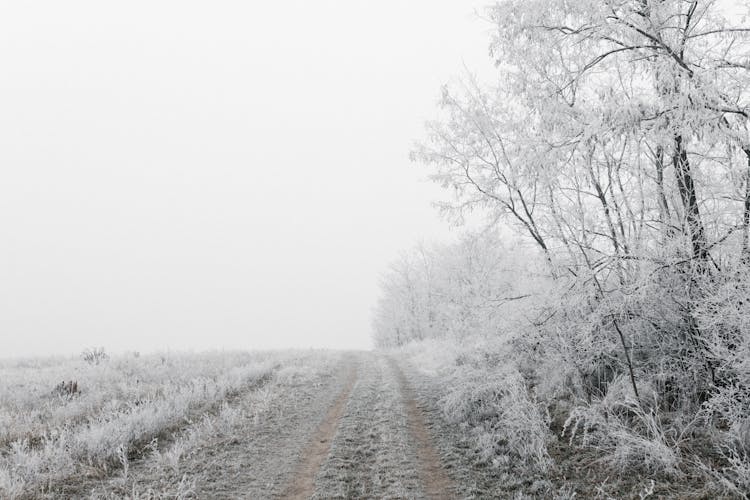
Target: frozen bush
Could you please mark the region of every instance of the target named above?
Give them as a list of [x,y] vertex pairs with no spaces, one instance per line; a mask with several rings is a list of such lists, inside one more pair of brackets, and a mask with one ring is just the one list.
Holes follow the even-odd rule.
[[431,340],[406,346],[402,351],[420,371],[439,380],[442,394],[440,405],[447,419],[455,425],[468,428],[482,459],[490,463],[497,463],[511,457],[542,471],[546,470],[551,465],[547,447],[550,437],[548,413],[535,399],[522,375],[511,358],[511,347],[507,340],[499,338],[492,340],[469,338],[460,343],[455,340]]
[[97,365],[104,361],[109,359],[108,355],[103,347],[96,348],[90,348],[83,351],[81,355],[82,359],[86,362],[92,365]]
[[591,404],[574,408],[564,425],[563,434],[568,435],[571,445],[578,436],[582,445],[592,447],[600,451],[602,461],[616,470],[642,470],[649,473],[665,473],[672,476],[680,475],[681,456],[679,447],[682,436],[665,427],[657,411],[656,396],[652,395],[651,405],[635,401],[628,394],[628,382],[620,376],[611,386],[604,398],[597,400]]
[[67,382],[63,381],[54,388],[53,393],[65,398],[70,398],[76,395],[80,394],[80,390],[76,381],[69,381]]
[[549,437],[549,417],[531,398],[520,374],[512,368],[497,368],[494,374],[477,370],[469,373],[457,371],[452,378],[449,389],[442,400],[444,411],[449,420],[455,423],[470,426],[479,446],[479,450],[484,460],[491,460],[498,456],[509,454],[544,471],[551,465],[547,449]]

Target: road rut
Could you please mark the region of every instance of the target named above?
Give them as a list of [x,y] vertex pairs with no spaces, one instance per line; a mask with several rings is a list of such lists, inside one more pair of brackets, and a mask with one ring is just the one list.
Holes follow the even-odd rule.
[[319,426],[303,454],[303,458],[295,473],[291,483],[287,486],[281,495],[282,499],[299,500],[310,498],[313,494],[315,489],[315,476],[328,455],[339,421],[344,411],[351,392],[357,378],[357,366],[353,363],[345,369],[347,382],[340,395],[334,402],[323,421]]
[[379,354],[366,354],[361,366],[360,374],[342,415],[328,456],[322,465],[316,480],[313,499],[343,498],[383,498],[446,499],[455,497],[453,485],[441,462],[439,454],[431,443],[431,437],[405,378],[396,361]]

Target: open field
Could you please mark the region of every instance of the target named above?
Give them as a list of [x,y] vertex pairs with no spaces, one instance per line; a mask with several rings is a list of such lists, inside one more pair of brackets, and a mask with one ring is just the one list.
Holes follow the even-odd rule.
[[[180,473],[183,463],[205,442],[220,435],[251,431],[236,427],[240,422],[251,426],[264,419],[274,398],[296,396],[290,388],[298,384],[314,388],[334,371],[340,354],[307,351],[273,353],[220,353],[141,356],[127,355],[92,364],[76,359],[5,361],[0,367],[0,497],[28,498],[68,496],[109,495],[188,497],[201,488],[190,475]],[[159,473],[157,483],[140,486],[134,478],[141,469]],[[162,479],[172,476],[175,481],[166,483]]]

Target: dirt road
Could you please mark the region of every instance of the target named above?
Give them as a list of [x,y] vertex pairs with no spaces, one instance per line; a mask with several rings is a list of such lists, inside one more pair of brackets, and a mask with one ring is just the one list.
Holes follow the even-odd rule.
[[264,388],[250,391],[235,402],[230,412],[236,416],[228,424],[204,425],[199,441],[171,467],[156,467],[151,459],[144,457],[129,464],[126,478],[116,475],[88,490],[90,498],[152,498],[164,496],[186,498],[308,499],[357,498],[440,499],[459,498],[434,445],[434,440],[413,392],[397,361],[379,353],[344,353],[309,373],[288,377],[282,373]]
[[[359,357],[356,381],[346,391],[346,401],[340,399],[334,408],[311,441],[318,443],[332,439],[328,452],[316,473],[313,486],[297,496],[281,496],[285,498],[419,498],[446,499],[455,497],[450,479],[441,464],[422,417],[397,363],[381,355],[367,354]],[[295,485],[308,470],[299,470],[292,480]]]

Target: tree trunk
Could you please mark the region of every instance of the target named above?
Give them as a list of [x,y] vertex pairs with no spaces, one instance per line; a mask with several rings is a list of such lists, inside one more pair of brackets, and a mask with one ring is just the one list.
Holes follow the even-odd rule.
[[665,234],[669,235],[672,233],[671,222],[671,216],[664,188],[664,153],[662,145],[657,147],[655,162],[656,170],[657,196],[659,207],[659,213],[660,221],[665,227]]
[[701,219],[697,196],[690,165],[682,136],[678,134],[675,138],[675,148],[673,154],[673,163],[680,197],[683,205],[687,226],[687,232],[690,239],[692,250],[692,258],[704,263],[708,261],[710,256],[708,251],[704,227]]
[[741,258],[742,262],[750,266],[750,149],[746,148],[742,150],[745,152],[747,159],[747,169],[745,179],[745,193],[744,202],[743,223],[744,227],[743,242]]

